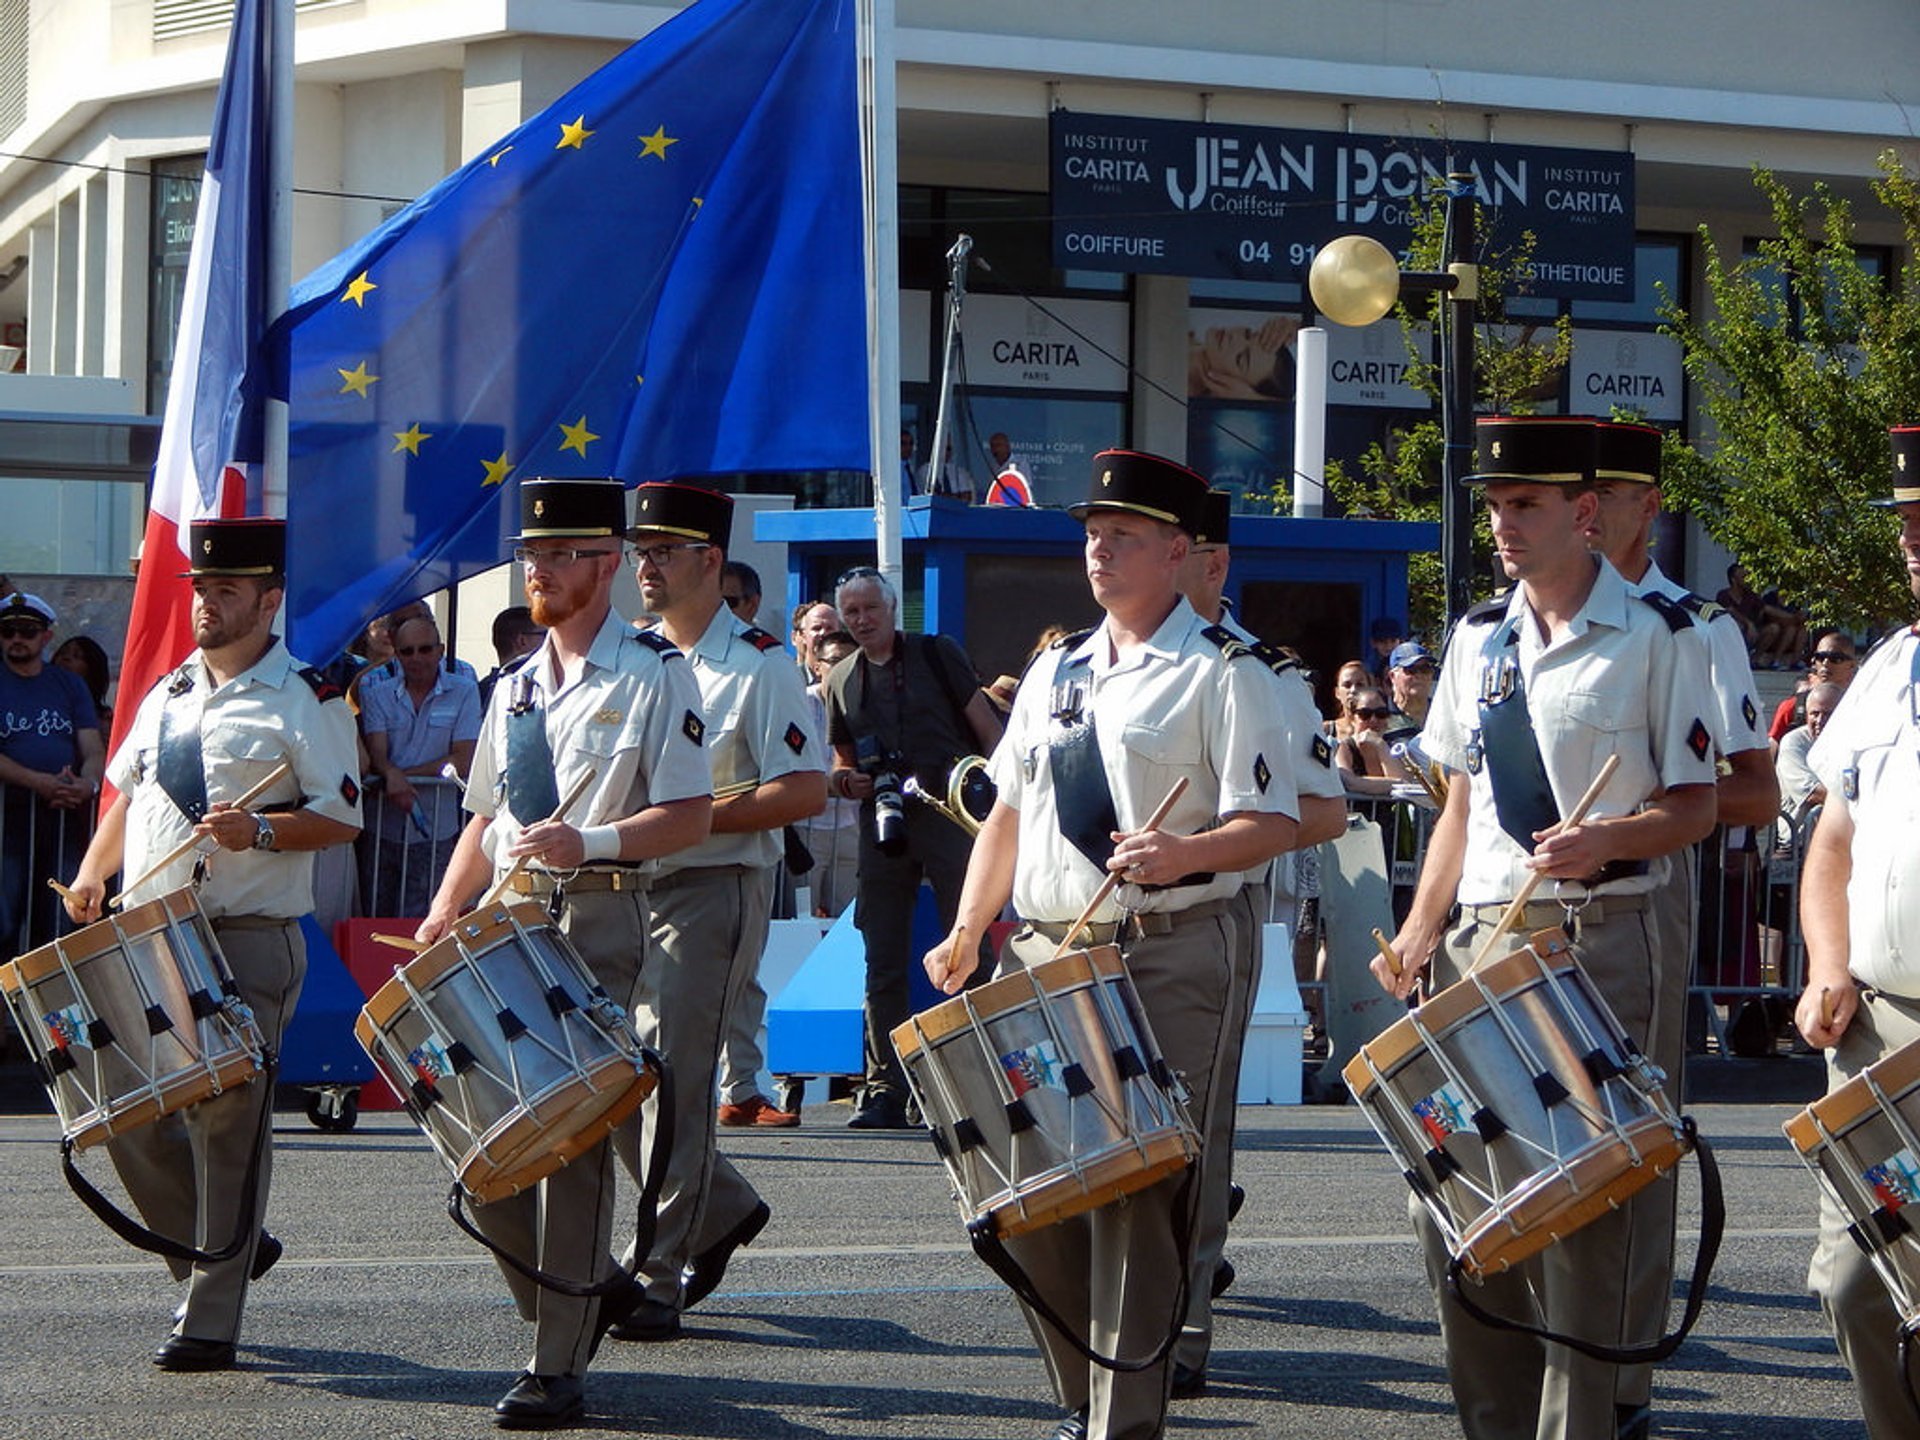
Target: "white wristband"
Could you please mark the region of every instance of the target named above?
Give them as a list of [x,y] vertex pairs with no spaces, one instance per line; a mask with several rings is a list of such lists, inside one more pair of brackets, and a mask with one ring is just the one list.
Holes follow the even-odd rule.
[[616,861],[620,858],[621,840],[617,827],[613,823],[580,828],[583,851],[583,859],[588,862],[603,861]]

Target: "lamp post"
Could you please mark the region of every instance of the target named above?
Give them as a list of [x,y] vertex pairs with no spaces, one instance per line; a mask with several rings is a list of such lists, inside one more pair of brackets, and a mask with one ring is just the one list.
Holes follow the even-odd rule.
[[1446,294],[1440,366],[1443,434],[1441,551],[1447,620],[1456,620],[1471,604],[1471,508],[1460,482],[1472,467],[1473,447],[1475,313],[1479,286],[1478,266],[1471,261],[1477,245],[1473,178],[1465,173],[1450,173],[1446,181],[1444,271],[1404,273],[1387,247],[1365,235],[1347,235],[1331,241],[1317,252],[1309,273],[1309,289],[1318,311],[1333,322],[1356,327],[1375,323],[1392,311],[1402,290]]

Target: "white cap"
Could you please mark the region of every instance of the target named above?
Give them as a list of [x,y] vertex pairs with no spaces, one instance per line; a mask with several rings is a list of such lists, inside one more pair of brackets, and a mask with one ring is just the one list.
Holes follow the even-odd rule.
[[57,616],[52,606],[41,598],[26,592],[16,591],[0,600],[0,621],[22,612],[33,612],[50,627],[57,623]]

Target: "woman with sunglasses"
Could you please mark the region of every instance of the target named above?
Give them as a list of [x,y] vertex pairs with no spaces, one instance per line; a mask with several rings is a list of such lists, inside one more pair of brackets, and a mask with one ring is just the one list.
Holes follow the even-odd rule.
[[1369,686],[1355,690],[1347,703],[1347,717],[1351,728],[1335,749],[1335,762],[1349,795],[1390,797],[1396,782],[1410,778],[1403,762],[1391,753],[1385,736],[1395,713],[1382,690]]

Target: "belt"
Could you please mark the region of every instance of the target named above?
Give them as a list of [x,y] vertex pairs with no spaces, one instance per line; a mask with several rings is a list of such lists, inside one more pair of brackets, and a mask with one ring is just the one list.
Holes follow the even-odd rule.
[[722,877],[747,875],[757,868],[743,864],[723,864],[725,865],[687,867],[652,877],[650,889],[655,892],[669,890],[681,884],[704,880],[711,881]]
[[225,915],[214,918],[209,922],[217,931],[223,929],[269,931],[298,926],[298,918],[243,914],[239,915]]
[[651,880],[635,868],[584,868],[559,874],[541,871],[521,871],[510,878],[507,888],[519,895],[543,897],[558,891],[570,895],[600,892],[622,893],[647,891]]
[[[1576,921],[1583,925],[1604,924],[1608,918],[1644,913],[1648,907],[1649,897],[1643,893],[1592,897],[1570,906],[1558,900],[1530,901],[1522,911],[1520,923],[1544,926],[1565,922],[1570,908]],[[1505,903],[1462,905],[1462,914],[1478,923],[1496,924],[1507,908]]]
[[[1132,927],[1132,933],[1141,936],[1163,936],[1192,921],[1217,917],[1226,913],[1227,900],[1210,900],[1173,912],[1133,912],[1120,921],[1089,922],[1079,928],[1076,938],[1094,945],[1114,943]],[[1032,931],[1057,944],[1065,938],[1072,923],[1030,920],[1024,922]]]

